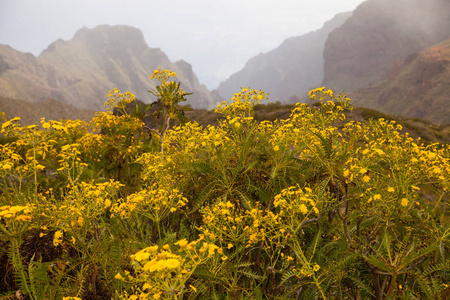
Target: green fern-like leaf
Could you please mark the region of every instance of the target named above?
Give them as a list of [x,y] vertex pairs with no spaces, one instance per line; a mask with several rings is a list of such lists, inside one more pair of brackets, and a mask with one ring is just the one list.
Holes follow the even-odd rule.
[[6,293],[1,293],[0,296],[0,300],[16,300],[17,298],[15,292],[8,292]]
[[238,270],[238,274],[239,273],[247,277],[257,281],[259,282],[263,280],[265,278],[262,276],[257,274],[253,271],[250,269],[245,269],[243,270]]
[[364,291],[369,295],[373,297],[374,297],[373,290],[371,286],[367,283],[362,281],[361,278],[359,278],[352,276],[347,276],[347,278],[351,280],[356,286],[359,289]]
[[283,286],[286,282],[287,281],[293,277],[296,277],[297,273],[297,272],[293,270],[289,270],[285,272],[284,272],[282,276],[280,284],[277,286],[279,287]]

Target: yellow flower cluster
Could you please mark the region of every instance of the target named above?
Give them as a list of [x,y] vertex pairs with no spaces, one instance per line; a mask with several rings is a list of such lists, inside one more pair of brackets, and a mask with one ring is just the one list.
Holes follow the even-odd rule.
[[168,244],[161,247],[156,245],[147,247],[130,256],[135,274],[134,276],[127,271],[123,273],[117,273],[115,279],[123,281],[133,286],[134,293],[130,294],[124,292],[119,295],[120,299],[146,299],[150,298],[157,299],[161,298],[165,299],[182,298],[182,295],[188,292],[196,293],[198,289],[193,286],[188,290],[186,286],[186,282],[192,275],[197,267],[213,257],[216,253],[220,252],[220,248],[213,244],[209,244],[201,241],[201,239],[195,241],[189,242],[185,238],[175,243],[177,250],[172,252],[172,247]]
[[108,100],[103,104],[110,107],[106,109],[108,110],[112,110],[117,107],[119,109],[125,114],[127,114],[128,113],[124,110],[127,104],[132,102],[136,99],[134,95],[130,92],[121,93],[119,92],[121,91],[116,88],[112,89],[114,90],[109,91],[108,96]]
[[6,121],[2,124],[0,133],[6,134],[11,131],[15,129],[19,126],[17,123],[22,118],[18,117],[14,117],[13,119]]
[[308,217],[317,216],[319,213],[319,207],[323,205],[322,201],[318,199],[317,194],[307,187],[303,189],[297,186],[292,186],[282,190],[280,194],[276,195],[273,203],[275,207],[279,209],[279,215],[284,218],[295,219],[301,220]]
[[240,92],[233,95],[231,102],[224,101],[218,105],[214,112],[233,118],[238,117],[253,117],[253,107],[258,104],[262,101],[268,98],[268,94],[260,90],[250,90],[250,88],[241,88]]
[[56,170],[60,172],[66,176],[71,184],[75,183],[80,177],[84,169],[88,165],[82,161],[80,157],[81,153],[79,149],[82,146],[78,143],[73,144],[69,144],[62,146],[61,151],[58,155],[61,167]]
[[[205,127],[191,122],[157,131],[152,137],[142,128],[142,121],[127,115],[115,116],[108,112],[98,113],[89,124],[79,121],[41,121],[41,126],[19,126],[19,117],[5,122],[0,128],[7,138],[0,146],[0,231],[10,239],[14,266],[26,284],[34,274],[47,274],[65,279],[45,286],[46,291],[57,291],[54,298],[75,299],[63,295],[78,295],[78,284],[73,284],[71,273],[77,273],[80,281],[115,279],[116,299],[198,299],[222,291],[232,298],[252,297],[256,286],[264,287],[266,296],[293,297],[294,287],[301,287],[304,294],[324,298],[328,295],[347,294],[359,299],[370,298],[370,292],[359,292],[350,274],[374,274],[382,278],[397,278],[391,287],[386,279],[385,292],[394,291],[401,284],[417,298],[415,275],[446,264],[438,248],[448,244],[448,219],[446,215],[450,185],[450,146],[434,144],[426,145],[402,133],[402,125],[383,119],[343,124],[345,110],[352,110],[346,95],[321,88],[311,91],[310,98],[317,101],[313,105],[297,104],[289,117],[284,120],[257,122],[253,117],[254,106],[268,97],[263,91],[244,89],[233,96],[232,103],[224,102],[215,110],[225,116],[218,125]],[[161,82],[154,91],[171,108],[162,115],[170,121],[178,111],[175,105],[187,94],[169,78],[177,76],[174,72],[158,69],[150,77]],[[109,105],[122,108],[135,97],[115,89],[110,92]],[[26,248],[36,241],[36,248],[50,244],[58,248],[44,264],[36,259],[44,253]],[[372,276],[362,276],[359,280],[370,289]],[[51,298],[51,295],[35,296],[32,288],[27,290],[31,298]],[[91,279],[89,268],[94,269],[97,278]],[[439,285],[446,278],[432,277]],[[157,244],[140,249],[150,241]],[[23,269],[25,260],[30,269]],[[36,260],[28,260],[34,253]]]
[[200,237],[213,242],[216,242],[231,249],[234,245],[245,245],[249,247],[259,242],[268,243],[274,237],[279,219],[277,215],[270,211],[266,211],[261,208],[260,204],[256,203],[254,208],[243,211],[237,208],[235,203],[220,201],[210,207],[205,207],[201,210],[203,218],[203,225],[199,229],[201,233]]
[[12,219],[20,222],[29,221],[30,221],[32,217],[31,215],[33,212],[35,208],[33,206],[27,205],[23,206],[17,205],[13,206],[7,205],[5,205],[0,207],[0,220],[5,219]]
[[164,70],[166,69],[157,68],[151,75],[149,80],[156,79],[162,83],[164,83],[168,81],[170,77],[177,77],[177,74],[174,72],[170,70]]
[[168,189],[161,186],[152,186],[151,188],[142,190],[136,193],[130,195],[124,200],[119,201],[112,209],[112,211],[118,214],[122,218],[126,218],[135,213],[142,214],[148,217],[155,222],[159,222],[165,218],[171,213],[173,213],[187,204],[188,199],[182,196],[181,192],[177,189]]

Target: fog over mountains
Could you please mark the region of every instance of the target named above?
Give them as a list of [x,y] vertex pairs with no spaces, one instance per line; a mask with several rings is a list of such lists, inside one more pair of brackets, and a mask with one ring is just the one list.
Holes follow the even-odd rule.
[[37,103],[46,99],[53,99],[75,107],[92,110],[102,110],[108,91],[115,87],[123,91],[130,91],[145,102],[153,101],[146,91],[155,85],[149,81],[150,72],[159,67],[174,70],[184,89],[195,94],[188,97],[188,103],[194,107],[211,109],[224,99],[228,100],[243,87],[261,89],[270,94],[270,100],[283,102],[306,101],[308,90],[323,85],[338,92],[345,90],[352,95],[354,104],[410,117],[418,117],[441,123],[450,123],[450,108],[449,43],[444,41],[450,39],[450,0],[368,0],[351,12],[339,14],[329,21],[319,30],[285,40],[279,47],[250,59],[242,70],[232,75],[212,92],[199,82],[189,63],[182,60],[172,63],[162,49],[148,47],[140,30],[129,26],[102,26],[80,29],[70,41],[57,40],[37,57],[17,51],[6,45],[0,45],[0,98],[5,99],[17,99]]
[[388,78],[395,64],[411,53],[421,51],[450,37],[450,0],[368,0],[360,5],[353,14],[342,26],[331,32],[326,42],[324,52],[324,67],[325,75],[323,84],[330,88],[349,91],[368,86],[373,86]]
[[[250,59],[244,68],[219,85],[218,92],[227,99],[241,86],[250,86],[270,93],[270,100],[283,102],[306,101],[308,89],[325,86],[338,92],[343,91],[351,93],[355,105],[377,109],[387,113],[393,113],[405,116],[422,118],[435,122],[450,123],[450,82],[448,58],[445,54],[450,46],[448,43],[437,44],[450,38],[450,0],[368,0],[357,7],[353,13],[338,15],[321,29],[299,37],[295,37],[287,40],[274,50]],[[434,46],[428,53],[442,53],[438,59],[424,61],[421,51]],[[409,65],[415,56],[420,62]],[[400,74],[396,80],[389,80]],[[439,68],[431,66],[439,63]],[[390,92],[382,92],[388,87]],[[370,87],[373,89],[357,90]]]
[[147,91],[156,85],[148,79],[150,75],[157,67],[174,70],[178,75],[178,79],[186,91],[195,93],[189,98],[189,102],[193,107],[210,108],[214,107],[220,98],[198,82],[190,64],[182,60],[175,62],[171,62],[161,49],[149,48],[145,42],[141,30],[127,26],[109,26],[105,25],[90,29],[84,28],[79,30],[70,41],[57,40],[37,57],[17,51],[7,46],[0,45],[0,96],[25,100],[34,102],[52,98],[82,108],[94,110],[102,110],[108,91],[116,87],[123,91],[130,91],[147,103],[152,101]]
[[270,101],[276,101],[285,102],[292,96],[296,96],[303,95],[313,88],[320,84],[324,77],[324,60],[323,56],[324,46],[330,32],[340,26],[351,16],[351,12],[339,14],[329,21],[319,30],[297,37],[293,37],[284,41],[280,46],[273,50],[250,59],[242,70],[234,74],[228,79],[219,85],[218,91],[224,98],[228,99],[242,87],[249,86],[256,89],[261,89],[270,93]]

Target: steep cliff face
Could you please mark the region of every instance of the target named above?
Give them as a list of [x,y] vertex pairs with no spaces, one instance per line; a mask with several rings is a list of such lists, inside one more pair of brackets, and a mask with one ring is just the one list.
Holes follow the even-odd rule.
[[349,19],[340,27],[331,32],[325,44],[324,54],[325,64],[324,62],[325,73],[323,85],[338,90],[350,91],[360,88],[374,85],[386,79],[390,74],[395,63],[403,59],[410,53],[420,51],[450,37],[450,1],[446,0],[368,0],[360,5]]
[[256,89],[261,89],[270,94],[270,100],[275,101],[286,102],[290,96],[301,96],[308,92],[311,88],[317,87],[323,79],[323,51],[325,42],[328,36],[329,32],[342,25],[352,13],[342,13],[326,23],[322,28],[316,31],[297,37],[290,38],[284,41],[278,48],[250,59],[242,70],[234,74],[227,80],[221,83],[218,88],[218,92],[226,99],[230,99],[234,93],[240,92],[240,87],[245,87],[249,86]]
[[412,118],[422,118],[437,123],[450,124],[450,38],[419,53],[413,53],[408,56],[402,61],[396,64],[389,78],[380,84],[373,87],[358,89],[349,95],[357,106],[367,107],[379,110],[387,113],[401,115]]
[[187,104],[200,108],[212,108],[220,100],[198,81],[189,64],[183,61],[171,62],[161,50],[148,47],[140,30],[127,26],[108,26],[104,25],[91,29],[83,28],[76,33],[72,40],[68,41],[59,40],[54,42],[37,58],[29,54],[24,54],[5,46],[0,47],[0,82],[3,86],[0,90],[0,95],[7,97],[32,101],[38,101],[49,98],[53,98],[85,109],[102,110],[108,91],[116,87],[123,91],[130,91],[146,102],[152,101],[147,91],[156,85],[148,79],[152,72],[159,67],[172,70],[179,74],[177,78],[187,92],[195,92],[188,99]]

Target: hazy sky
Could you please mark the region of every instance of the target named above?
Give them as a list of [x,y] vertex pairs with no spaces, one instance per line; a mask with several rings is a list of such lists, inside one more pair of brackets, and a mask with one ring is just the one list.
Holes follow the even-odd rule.
[[70,40],[78,29],[84,26],[91,28],[101,24],[115,25],[120,24],[133,26],[142,30],[146,41],[150,47],[162,49],[172,61],[183,59],[191,64],[201,83],[206,84],[210,89],[215,88],[221,81],[242,68],[247,60],[260,53],[269,51],[275,48],[286,38],[300,35],[321,28],[324,22],[330,19],[337,13],[354,10],[363,0],[161,0],[157,1],[153,0],[0,0],[0,44],[6,44],[20,51],[29,52],[38,55],[51,43],[59,38]]

